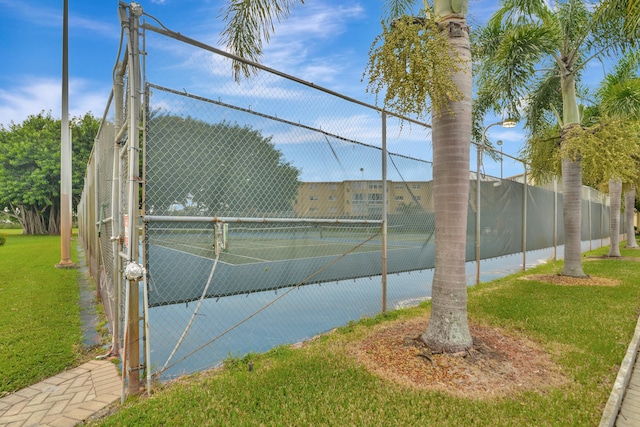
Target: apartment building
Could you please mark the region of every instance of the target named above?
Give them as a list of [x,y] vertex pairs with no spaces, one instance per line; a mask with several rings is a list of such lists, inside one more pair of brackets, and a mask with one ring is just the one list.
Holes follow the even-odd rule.
[[[352,180],[354,181],[331,182],[305,182],[300,185],[297,197],[294,203],[294,212],[301,217],[345,217],[378,216],[382,214],[383,198],[383,182],[379,180]],[[388,214],[400,213],[416,209],[425,212],[433,212],[433,202],[432,181],[393,182],[388,180],[386,184]]]

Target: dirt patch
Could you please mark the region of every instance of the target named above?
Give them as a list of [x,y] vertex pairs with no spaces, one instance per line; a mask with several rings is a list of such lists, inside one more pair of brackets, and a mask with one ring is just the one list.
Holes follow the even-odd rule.
[[528,390],[539,391],[568,384],[567,380],[548,354],[532,341],[506,333],[496,328],[471,324],[470,328],[473,339],[473,348],[469,351],[455,355],[441,354],[432,354],[418,337],[425,331],[428,320],[422,318],[409,321],[396,322],[376,328],[369,336],[353,345],[350,352],[370,371],[384,378],[411,387],[445,392],[453,395],[477,399],[485,399],[506,396]]
[[570,286],[617,286],[621,284],[620,280],[613,279],[593,276],[591,276],[580,278],[565,276],[558,274],[539,274],[535,275],[522,276],[518,279],[523,280],[531,280],[540,281],[557,285]]

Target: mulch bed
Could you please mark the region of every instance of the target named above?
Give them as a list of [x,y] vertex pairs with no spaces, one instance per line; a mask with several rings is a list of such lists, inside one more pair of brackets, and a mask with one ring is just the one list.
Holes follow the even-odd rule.
[[370,371],[393,382],[414,388],[440,391],[459,396],[477,399],[495,398],[516,394],[526,390],[542,391],[551,387],[559,387],[569,383],[558,366],[553,362],[552,358],[535,343],[523,337],[516,336],[492,327],[470,324],[470,329],[473,339],[473,348],[469,351],[456,354],[432,354],[418,337],[426,330],[427,319],[422,318],[382,325],[374,330],[371,335],[352,346],[350,353]]

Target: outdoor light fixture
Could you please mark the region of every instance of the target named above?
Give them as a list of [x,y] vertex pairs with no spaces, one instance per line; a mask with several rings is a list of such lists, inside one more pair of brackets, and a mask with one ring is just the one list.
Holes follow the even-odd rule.
[[512,128],[516,126],[517,124],[517,122],[513,119],[509,118],[501,122],[501,125],[505,128]]

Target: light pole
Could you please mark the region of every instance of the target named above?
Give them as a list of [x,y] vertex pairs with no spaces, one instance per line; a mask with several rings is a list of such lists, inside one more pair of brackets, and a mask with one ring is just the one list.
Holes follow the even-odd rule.
[[71,139],[68,114],[68,0],[63,0],[63,23],[62,58],[62,106],[61,129],[61,178],[60,201],[60,227],[61,249],[61,259],[59,263],[54,266],[57,268],[77,268],[76,264],[72,262],[70,252],[70,244],[72,229],[72,220],[71,216],[72,206],[71,200],[72,196],[72,160]]
[[502,149],[503,141],[498,139],[497,144],[500,148],[500,155],[501,153],[500,162],[500,177],[502,180],[503,176],[503,153]]
[[516,121],[509,119],[499,122],[493,123],[485,127],[482,133],[481,142],[477,147],[477,159],[476,182],[476,218],[475,249],[476,255],[476,284],[480,284],[480,216],[481,212],[480,208],[481,196],[481,180],[482,156],[485,148],[486,134],[489,128],[500,125],[506,128],[511,128],[516,126]]

